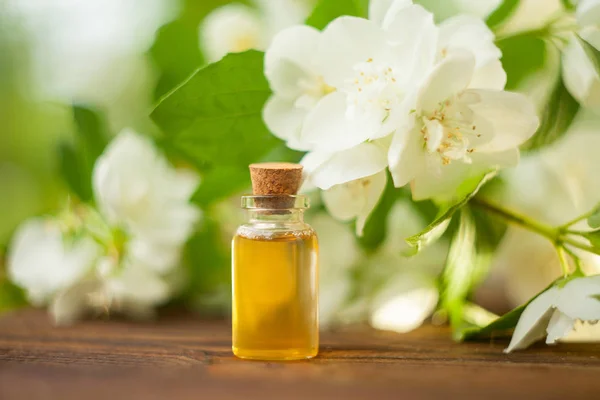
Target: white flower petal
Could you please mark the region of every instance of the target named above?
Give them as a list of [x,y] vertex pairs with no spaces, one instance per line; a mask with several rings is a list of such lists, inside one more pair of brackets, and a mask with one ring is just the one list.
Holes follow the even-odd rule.
[[261,49],[265,46],[265,42],[262,32],[261,20],[258,12],[250,7],[240,4],[233,3],[222,6],[207,15],[200,26],[199,37],[202,48],[209,61],[213,62],[218,60],[228,53],[245,51],[252,48]]
[[281,60],[287,60],[292,62],[306,70],[311,70],[314,66],[311,61],[314,57],[315,52],[321,34],[317,29],[303,25],[299,26],[293,26],[283,30],[276,35],[271,42],[268,49],[265,54],[265,75],[269,78],[272,71],[278,68],[278,65]]
[[548,325],[547,332],[546,344],[554,344],[560,339],[568,335],[572,331],[574,326],[575,320],[571,318],[557,309],[553,313]]
[[465,15],[460,15],[445,20],[440,25],[440,31],[439,48],[442,53],[453,50],[459,49],[471,52],[475,57],[475,64],[476,68],[480,68],[490,62],[499,60],[501,56],[501,52],[494,42],[495,36],[482,19],[473,16]]
[[507,78],[506,72],[504,70],[502,64],[499,60],[493,60],[476,69],[470,84],[469,87],[476,89],[482,89],[503,90],[506,84]]
[[386,36],[382,29],[374,22],[360,18],[346,16],[337,18],[326,27],[322,33],[320,45],[317,50],[317,58],[319,62],[319,67],[326,82],[335,88],[343,86],[346,81],[354,77],[355,73],[354,66],[359,63],[365,62],[370,58],[377,59],[388,58],[389,52],[386,42]]
[[300,138],[302,143],[313,146],[314,150],[331,152],[345,150],[355,146],[369,139],[377,132],[380,127],[380,123],[373,123],[373,121],[352,121],[346,117],[346,109],[347,103],[346,96],[340,92],[335,92],[324,97],[308,115],[302,128],[302,132]]
[[129,255],[146,268],[162,275],[174,269],[180,260],[181,246],[173,246],[160,241],[151,241],[133,237],[128,244],[128,249]]
[[[587,55],[581,44],[578,40],[572,39],[563,51],[562,60],[563,78],[565,85],[569,91],[578,102],[595,111],[600,113],[600,76],[597,71],[592,62]],[[598,42],[596,48],[600,50],[600,31],[597,32]],[[583,35],[585,39],[593,39],[589,36]]]
[[418,140],[420,136],[418,132],[414,131],[412,126],[410,129],[403,129],[399,130],[394,133],[391,145],[389,150],[388,157],[390,171],[396,187],[402,187],[411,181],[416,175],[418,170],[423,168],[424,158],[424,152],[422,147],[422,143]]
[[586,321],[596,320],[600,320],[600,299],[593,296],[600,296],[600,275],[575,279],[566,284],[562,289],[556,304],[557,308],[563,313],[573,319],[578,319]]
[[506,353],[516,350],[525,348],[540,339],[545,335],[545,328],[552,315],[554,303],[558,297],[559,289],[553,286],[533,300],[524,310],[518,322],[508,347],[505,350]]
[[433,285],[428,287],[416,288],[405,293],[400,293],[379,305],[374,311],[370,318],[370,325],[377,329],[394,331],[400,333],[404,333],[409,332],[421,326],[425,319],[430,316],[435,309],[438,301],[438,289]]
[[492,137],[491,141],[479,147],[476,151],[485,152],[494,152],[506,150],[517,147],[529,139],[536,131],[539,125],[539,119],[533,103],[525,96],[521,94],[502,91],[497,91],[481,89],[470,89],[464,92],[466,96],[476,95],[479,100],[469,106],[474,113],[476,126],[480,120],[479,129],[487,128],[492,132],[484,132]]
[[341,152],[335,153],[311,173],[310,178],[313,184],[321,189],[326,190],[335,185],[338,185],[375,174],[385,169],[387,165],[387,157],[385,149],[374,143],[367,142]]
[[170,289],[166,282],[153,272],[140,265],[132,263],[127,263],[121,273],[106,282],[106,292],[118,303],[136,303],[146,305],[158,305],[168,300],[170,293]]
[[297,150],[305,151],[309,150],[309,146],[303,145],[300,140],[300,136],[302,124],[307,114],[305,110],[295,107],[294,102],[275,95],[273,95],[266,104],[263,110],[263,118],[267,126],[274,135],[279,138],[286,141],[288,147]]
[[419,5],[405,4],[408,2],[400,0],[393,3],[385,17],[383,24],[384,29],[388,32],[388,40],[394,47],[394,52],[397,62],[404,66],[404,73],[406,74],[408,83],[414,84],[420,82],[429,72],[435,62],[438,43],[439,30],[435,25],[432,14]]
[[[431,169],[426,167],[419,171],[411,184],[412,199],[416,201],[433,198],[444,197],[448,195],[453,194],[463,181],[470,177],[470,171],[471,166],[461,162],[453,162],[448,165],[440,166],[439,171],[431,171]],[[432,160],[433,163],[439,164],[439,160]]]
[[[272,91],[277,95],[290,99],[294,99],[299,97],[304,93],[300,83],[307,82],[314,78],[312,74],[295,63],[286,59],[282,59],[277,62],[277,67],[269,71],[267,77]],[[265,70],[265,74],[267,74],[267,70]]]
[[334,186],[322,193],[323,200],[329,212],[333,217],[342,221],[347,221],[356,218],[356,235],[361,236],[366,222],[369,216],[379,201],[386,185],[387,176],[384,170],[380,172],[357,180]]
[[114,139],[97,161],[94,169],[93,180],[95,196],[100,209],[111,225],[122,227],[132,234],[149,240],[176,245],[181,244],[186,240],[200,216],[199,211],[188,201],[199,182],[198,176],[190,172],[179,171],[170,166],[164,156],[160,154],[151,142],[132,131],[125,130]]
[[431,73],[421,89],[418,102],[418,112],[431,113],[439,107],[440,103],[458,94],[469,86],[472,79],[475,65],[475,60],[471,53],[463,51],[453,51],[437,65]]
[[100,248],[91,238],[84,238],[77,240],[73,243],[64,243],[62,233],[56,221],[41,219],[28,220],[18,228],[12,240],[7,261],[7,269],[8,275],[13,282],[25,289],[29,299],[34,305],[44,305],[55,293],[72,285],[90,271],[94,261],[100,255]]
[[312,9],[310,3],[303,0],[283,0],[279,1],[265,0],[254,0],[253,3],[257,4],[259,9],[264,17],[266,26],[264,27],[268,38],[272,37],[277,33],[288,27],[303,24],[306,19],[309,15]]
[[426,147],[429,152],[435,152],[441,144],[443,139],[445,138],[445,131],[444,127],[440,121],[436,120],[426,120],[424,123],[428,133],[428,140],[426,143]]
[[600,25],[600,0],[581,0],[577,6],[576,12],[576,16],[580,25],[584,26],[591,25]]
[[[392,3],[401,3],[405,6],[411,5],[413,0],[370,0],[369,3],[369,19],[374,22],[380,26],[382,26],[385,17],[392,5]],[[399,5],[394,7],[399,8]]]
[[303,89],[299,85],[302,80],[308,80],[313,79],[315,66],[313,61],[316,48],[318,44],[320,33],[318,30],[307,26],[293,26],[282,31],[275,36],[265,54],[265,75],[269,81],[272,89],[277,95],[291,98],[299,96]]

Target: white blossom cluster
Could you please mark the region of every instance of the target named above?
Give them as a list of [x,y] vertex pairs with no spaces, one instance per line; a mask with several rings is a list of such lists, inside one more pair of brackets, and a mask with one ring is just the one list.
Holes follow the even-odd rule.
[[30,302],[37,306],[47,305],[56,323],[61,324],[71,323],[89,313],[110,312],[121,312],[133,317],[146,317],[151,315],[155,306],[162,304],[171,298],[176,286],[182,247],[199,219],[200,213],[188,201],[198,184],[198,178],[189,172],[174,170],[149,140],[132,131],[126,130],[115,138],[96,162],[93,174],[93,187],[98,210],[88,206],[78,206],[55,218],[34,218],[21,225],[14,236],[8,256],[8,273],[11,280],[24,289]]
[[539,123],[534,105],[523,95],[504,91],[506,75],[500,62],[501,53],[494,43],[494,35],[480,18],[469,16],[455,16],[436,26],[433,14],[408,0],[375,0],[370,2],[370,18],[342,17],[335,19],[322,32],[307,26],[290,27],[276,35],[266,53],[265,72],[274,93],[264,109],[264,118],[271,131],[294,149],[308,151],[303,161],[309,183],[323,190],[324,200],[331,214],[342,220],[357,219],[357,234],[361,233],[364,223],[384,190],[388,168],[397,188],[410,183],[414,200],[450,197],[465,179],[501,168],[516,165],[519,159],[519,146],[534,134]]

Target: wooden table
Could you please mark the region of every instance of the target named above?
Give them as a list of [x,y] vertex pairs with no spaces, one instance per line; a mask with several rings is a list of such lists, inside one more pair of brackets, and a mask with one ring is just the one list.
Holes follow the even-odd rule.
[[508,355],[501,353],[507,341],[458,344],[451,341],[447,328],[427,326],[406,335],[375,331],[362,326],[322,334],[320,355],[315,360],[283,363],[245,361],[234,358],[230,350],[230,324],[219,320],[202,320],[198,316],[180,313],[164,316],[156,322],[138,323],[122,321],[88,321],[69,328],[52,328],[44,311],[24,310],[0,317],[0,399],[153,399],[384,399],[450,398],[497,399],[547,399],[600,398],[600,344],[562,344],[556,347],[536,346],[530,350]]

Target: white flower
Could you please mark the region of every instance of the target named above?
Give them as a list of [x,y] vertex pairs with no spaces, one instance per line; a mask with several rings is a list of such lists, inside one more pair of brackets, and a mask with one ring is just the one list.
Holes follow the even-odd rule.
[[317,30],[307,26],[295,26],[282,31],[274,38],[265,55],[265,75],[269,81],[273,94],[267,103],[263,111],[263,119],[273,134],[287,142],[288,147],[299,150],[310,150],[310,145],[301,141],[300,135],[303,122],[308,114],[321,98],[333,90],[324,81],[318,65],[315,50],[322,34]]
[[100,247],[93,241],[86,237],[72,241],[72,243],[65,243],[61,229],[57,221],[48,219],[35,218],[26,222],[19,227],[13,238],[8,255],[8,276],[15,283],[25,289],[29,301],[34,305],[39,306],[47,304],[55,294],[73,284],[86,275],[100,254]]
[[[415,92],[428,77],[437,63],[448,65],[448,56],[467,51],[473,55],[473,66],[467,65],[468,79],[463,87],[454,87],[450,81],[455,76],[440,76],[426,95],[431,96],[446,84],[456,92],[444,92],[438,101],[452,101],[444,96],[458,96],[460,90],[469,88],[488,89],[502,89],[507,79],[499,60],[500,52],[494,43],[494,36],[481,20],[466,16],[451,18],[438,27],[434,23],[432,14],[408,0],[375,0],[370,3],[370,20],[351,17],[337,18],[321,32],[308,27],[294,27],[281,32],[267,51],[265,71],[274,93],[264,110],[264,119],[271,130],[292,148],[311,151],[303,162],[310,185],[326,190],[324,197],[330,211],[342,220],[357,219],[357,229],[360,234],[366,219],[376,204],[385,186],[385,168],[389,162],[380,157],[381,151],[375,149],[389,147],[388,135],[396,131],[395,146],[390,153],[389,159],[397,169],[395,179],[397,187],[416,177],[401,177],[405,166],[396,166],[401,161],[410,165],[415,157],[403,154],[401,140],[411,136],[405,133],[414,125],[411,113],[418,99]],[[504,155],[496,144],[488,146],[500,160],[490,161],[486,167],[515,163],[519,156],[516,148]],[[470,160],[468,139],[458,144],[464,148],[443,157]],[[440,191],[451,191],[459,182],[452,181],[450,185],[440,185]],[[472,174],[485,172],[482,165],[477,165]],[[423,192],[422,196],[429,197],[419,184],[415,192]],[[455,180],[466,178],[461,170]],[[421,145],[416,138],[410,144]],[[504,147],[516,147],[521,141]],[[411,167],[408,175],[419,169]],[[505,100],[510,103],[516,95]],[[377,185],[370,185],[376,177]],[[358,189],[369,185],[369,190]]]
[[96,276],[91,276],[74,284],[57,294],[50,306],[50,312],[56,325],[65,325],[73,323],[89,314],[100,314],[106,312],[117,312],[135,318],[143,319],[153,316],[155,307],[168,300],[172,292],[172,288],[166,280],[144,266],[124,262],[120,271],[106,271],[104,275],[98,271]]
[[516,327],[509,345],[505,352],[525,348],[547,335],[546,344],[553,344],[571,332],[577,320],[588,321],[596,321],[600,319],[600,276],[589,277],[572,279],[562,286],[557,284],[541,294],[528,305],[523,312]]
[[323,200],[331,215],[340,220],[347,221],[356,219],[356,232],[360,237],[368,217],[377,204],[385,188],[387,179],[385,170],[387,163],[385,149],[376,142],[365,142],[345,151],[334,153],[323,153],[313,152],[306,155],[302,161],[307,177],[307,184],[312,185],[324,190],[322,194]]
[[600,0],[582,0],[578,2],[576,10],[576,16],[580,25],[585,27],[588,26],[593,26],[600,27]]
[[[583,105],[600,114],[600,71],[595,67],[594,62],[585,51],[580,41],[572,38],[567,46],[563,51],[562,61],[563,77],[566,86],[572,95]],[[578,5],[576,12],[577,19],[581,28],[579,35],[594,47],[598,51],[600,51],[600,0],[583,0]]]
[[434,276],[417,273],[407,273],[397,276],[395,280],[391,280],[377,296],[373,302],[372,311],[370,317],[370,325],[377,329],[394,331],[400,333],[406,333],[419,327],[432,313],[437,305],[439,296]]
[[502,90],[505,86],[507,77],[500,61],[501,52],[495,44],[495,37],[493,33],[481,19],[470,16],[462,15],[450,18],[441,23],[439,29],[438,55],[437,62],[441,60],[450,52],[456,50],[465,50],[471,52],[475,59],[475,66],[472,79],[469,84],[469,88]]
[[475,58],[475,71],[469,87],[476,88],[503,89],[506,82],[506,74],[503,69],[500,60],[501,52],[495,44],[495,36],[483,20],[472,15],[458,15],[447,19],[437,27],[433,21],[433,15],[421,7],[407,0],[376,0],[371,2],[371,19],[381,22],[381,26],[388,32],[391,43],[402,43],[403,57],[409,59],[413,59],[412,79],[421,82],[430,72],[432,67],[446,56],[450,50],[465,50],[471,52]]
[[392,43],[386,31],[372,21],[351,17],[340,17],[329,24],[322,33],[316,51],[320,71],[326,84],[336,90],[321,99],[307,116],[302,127],[301,141],[308,144],[312,150],[323,152],[335,152],[349,149],[366,141],[386,136],[396,129],[398,118],[408,106],[405,101],[414,81],[411,76],[415,58],[405,56],[413,50],[412,43]]
[[169,272],[177,264],[180,248],[191,233],[199,217],[199,211],[188,201],[198,184],[198,178],[191,173],[177,170],[171,167],[163,156],[159,154],[151,142],[132,131],[126,130],[114,139],[96,163],[93,175],[94,190],[99,209],[107,219],[109,225],[123,229],[130,236],[129,251],[138,260],[159,273]]
[[251,49],[260,49],[264,47],[260,17],[258,10],[239,3],[231,3],[223,6],[208,14],[200,26],[200,42],[208,60],[213,61],[218,60],[228,53],[240,52]]
[[50,304],[50,311],[57,324],[71,323],[87,313],[115,311],[139,318],[151,315],[154,308],[168,300],[174,289],[172,279],[176,274],[182,248],[200,216],[198,211],[188,201],[198,182],[195,176],[175,170],[148,140],[130,131],[125,131],[114,139],[96,163],[93,175],[93,186],[100,213],[88,207],[66,213],[61,220],[34,220],[23,225],[16,234],[9,257],[9,273],[13,281],[23,287],[34,304]]
[[495,90],[469,88],[474,75],[476,60],[469,52],[458,50],[449,53],[435,68],[418,93],[416,107],[402,127],[395,132],[389,153],[389,164],[395,185],[399,187],[411,182],[413,198],[417,200],[434,197],[451,195],[467,177],[481,174],[492,169],[516,165],[519,158],[518,146],[534,134],[539,123],[533,104],[524,95]]
[[210,62],[217,61],[228,53],[233,53],[253,49],[262,50],[266,49],[275,34],[285,28],[302,22],[308,16],[309,8],[304,0],[256,0],[256,8],[237,3],[227,4],[214,10],[204,19],[199,28],[200,44]]
[[387,176],[384,170],[373,175],[364,177],[342,184],[336,185],[322,193],[323,200],[328,210],[332,216],[341,221],[345,221],[356,220],[356,232],[357,236],[362,236],[367,219],[376,206],[385,188],[387,180]]

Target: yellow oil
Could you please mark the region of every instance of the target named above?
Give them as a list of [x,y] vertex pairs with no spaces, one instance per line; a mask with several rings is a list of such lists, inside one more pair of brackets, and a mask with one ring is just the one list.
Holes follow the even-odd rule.
[[319,342],[318,333],[318,276],[317,257],[318,249],[317,238],[312,230],[296,232],[276,233],[266,236],[259,234],[238,233],[233,240],[233,353],[240,358],[268,360],[288,360],[310,358],[317,355]]

